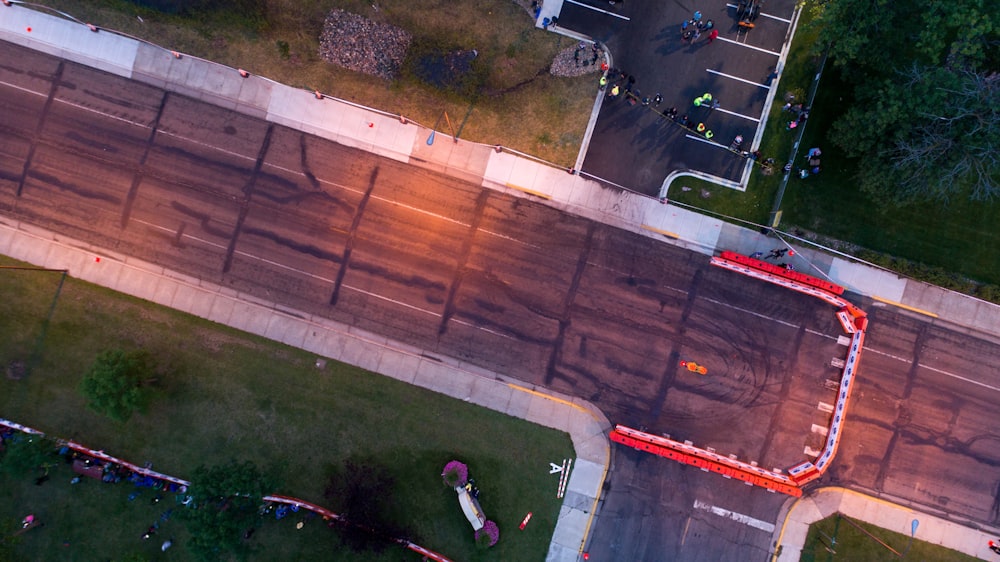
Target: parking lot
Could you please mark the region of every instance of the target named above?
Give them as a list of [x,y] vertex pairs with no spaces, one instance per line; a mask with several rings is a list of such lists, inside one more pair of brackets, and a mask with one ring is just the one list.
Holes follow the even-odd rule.
[[[777,69],[783,47],[791,40],[794,0],[774,0],[763,4],[752,30],[737,26],[737,5],[625,1],[612,4],[606,0],[563,0],[559,16],[559,27],[604,42],[612,54],[612,67],[635,78],[632,90],[640,99],[662,94],[661,104],[629,104],[624,94],[613,100],[605,97],[581,171],[634,191],[656,197],[665,179],[671,172],[692,170],[738,183],[746,167],[746,160],[726,149],[738,134],[744,137],[743,150],[749,150],[762,121],[773,82],[768,77]],[[695,42],[682,41],[681,24],[692,18],[695,11],[701,11],[703,21],[712,20],[719,36],[710,42],[706,32]],[[695,126],[700,123],[713,135],[707,142],[704,134],[685,128],[661,115],[674,106],[679,119],[686,114]],[[720,107],[693,106],[693,100],[709,92]]]

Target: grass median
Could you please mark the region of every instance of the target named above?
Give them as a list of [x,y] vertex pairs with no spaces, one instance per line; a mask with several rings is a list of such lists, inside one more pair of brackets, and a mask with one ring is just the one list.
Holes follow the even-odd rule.
[[[29,372],[19,380],[0,377],[0,416],[30,425],[56,437],[69,438],[140,464],[151,461],[156,470],[187,479],[196,465],[248,459],[275,475],[279,491],[334,508],[323,494],[329,475],[348,458],[369,457],[387,468],[396,481],[392,501],[394,517],[410,530],[412,541],[457,560],[543,560],[561,503],[555,499],[559,476],[548,474],[548,463],[574,455],[568,435],[335,362],[318,369],[315,355],[72,279],[63,286],[40,348],[39,341],[60,274],[35,271],[0,270],[0,358],[4,366],[36,356]],[[24,534],[15,552],[21,558],[35,560],[64,558],[69,551],[115,560],[146,546],[139,538],[155,517],[146,504],[150,496],[128,503],[129,484],[69,486],[67,472],[38,487],[31,476],[0,479],[0,520],[24,517],[26,509],[49,519],[47,527]],[[149,411],[120,424],[89,411],[76,387],[98,353],[108,348],[147,349],[162,367]],[[283,521],[266,525],[256,537],[260,557],[352,559],[333,531],[319,525],[307,526],[302,533]],[[500,524],[501,540],[492,550],[476,550],[471,529],[454,496],[441,482],[441,467],[454,458],[467,463],[479,487],[486,516]],[[175,553],[184,557],[183,530],[177,524]],[[528,510],[535,514],[525,532],[515,529]]]
[[840,560],[849,560],[857,562],[873,562],[887,560],[917,560],[927,562],[973,562],[976,558],[941,546],[913,539],[907,534],[890,531],[855,519],[848,519],[838,513],[811,525],[800,558],[801,562],[822,562]]

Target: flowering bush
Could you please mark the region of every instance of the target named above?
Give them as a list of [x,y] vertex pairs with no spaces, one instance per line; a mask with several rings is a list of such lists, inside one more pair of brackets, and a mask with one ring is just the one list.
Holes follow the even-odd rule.
[[468,482],[468,466],[458,460],[453,460],[446,464],[442,473],[442,477],[446,486],[453,488],[463,486]]
[[493,546],[499,541],[499,530],[497,524],[491,520],[487,520],[482,528],[476,531],[475,536],[476,545],[482,548],[488,548]]

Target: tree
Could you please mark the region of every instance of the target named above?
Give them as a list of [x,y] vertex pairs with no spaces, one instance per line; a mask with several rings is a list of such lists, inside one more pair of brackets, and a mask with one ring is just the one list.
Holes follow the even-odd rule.
[[956,195],[977,200],[991,200],[1000,196],[1000,159],[997,154],[1000,125],[997,66],[1000,55],[1000,19],[983,0],[957,0],[920,6],[886,0],[840,0],[815,4],[821,40],[842,80],[850,86],[843,114],[835,121],[830,137],[833,142],[861,161],[859,183],[864,190],[881,201],[898,204],[925,200],[947,201]]
[[195,470],[187,493],[193,498],[192,508],[183,511],[183,518],[191,535],[189,546],[193,553],[201,559],[218,559],[223,551],[239,553],[247,548],[240,540],[245,531],[256,526],[261,519],[260,508],[263,503],[263,496],[274,491],[271,478],[262,473],[255,464],[249,461],[241,463],[231,461],[226,464],[209,467],[202,465]]
[[155,365],[149,354],[143,351],[128,352],[118,349],[103,352],[97,358],[81,382],[80,390],[88,402],[88,407],[116,421],[125,423],[135,411],[144,411],[149,398],[144,385],[152,381],[155,369]]
[[47,469],[55,451],[55,444],[50,440],[40,435],[17,433],[10,438],[4,440],[4,450],[0,458],[0,470],[7,474],[17,476],[41,468]]
[[401,526],[396,523],[391,515],[393,496],[394,479],[386,468],[371,458],[352,459],[345,460],[343,469],[331,474],[324,495],[343,519],[340,525],[344,541],[349,547],[358,552],[369,551],[380,552],[407,534]]

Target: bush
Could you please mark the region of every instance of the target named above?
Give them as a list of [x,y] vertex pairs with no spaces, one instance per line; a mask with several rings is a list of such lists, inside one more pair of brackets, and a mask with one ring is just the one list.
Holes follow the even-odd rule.
[[148,396],[143,388],[144,381],[151,381],[154,373],[154,364],[150,356],[142,351],[125,352],[119,349],[102,352],[97,358],[81,382],[80,391],[87,400],[89,408],[116,421],[126,422],[135,411],[144,411]]
[[491,520],[487,520],[482,528],[476,531],[475,535],[475,539],[477,546],[485,549],[493,546],[499,541],[499,530],[497,524]]
[[442,473],[443,480],[446,486],[453,488],[465,486],[468,481],[468,466],[459,461],[453,460],[446,464]]

